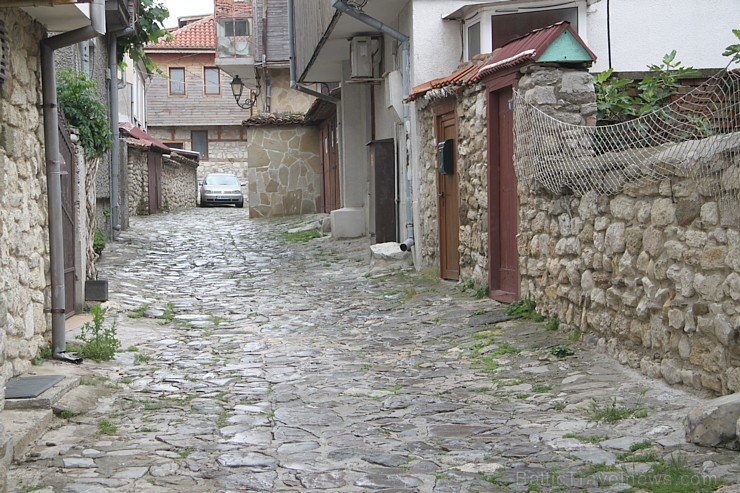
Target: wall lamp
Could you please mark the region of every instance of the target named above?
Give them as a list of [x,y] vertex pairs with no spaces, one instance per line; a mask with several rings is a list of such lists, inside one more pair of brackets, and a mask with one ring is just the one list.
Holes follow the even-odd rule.
[[238,75],[233,78],[230,84],[231,84],[232,93],[235,99],[236,103],[240,108],[247,109],[254,107],[256,103],[258,95],[260,94],[261,89],[259,73],[255,73],[256,83],[256,89],[249,91],[250,95],[242,102],[240,102],[245,86],[243,82]]

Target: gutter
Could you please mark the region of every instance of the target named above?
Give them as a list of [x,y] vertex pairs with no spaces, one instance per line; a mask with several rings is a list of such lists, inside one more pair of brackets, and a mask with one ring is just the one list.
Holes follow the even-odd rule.
[[[401,67],[403,84],[404,100],[410,93],[410,37],[347,4],[345,0],[331,0],[331,5],[337,10],[350,16],[392,38],[401,43],[402,55]],[[407,222],[405,226],[407,238],[401,245],[401,250],[406,251],[414,245],[414,236],[412,214],[412,197],[411,174],[407,169],[406,178],[406,216]],[[411,156],[411,133],[410,110],[408,104],[403,104],[403,117],[406,153],[406,163],[408,167]]]
[[294,0],[288,0],[288,22],[289,44],[290,70],[290,87],[298,91],[315,97],[322,100],[335,104],[339,103],[338,99],[313,90],[305,87],[297,83],[296,78],[295,39],[294,24],[295,26],[294,13]]
[[61,173],[61,156],[59,152],[58,111],[56,72],[54,61],[54,52],[58,49],[92,39],[105,34],[105,0],[93,0],[90,8],[91,25],[44,39],[40,44],[41,58],[44,128],[44,141],[47,176],[51,285],[52,351],[53,358],[78,363],[82,359],[66,356],[64,262],[64,250],[62,220]]
[[117,38],[133,33],[135,29],[133,17],[129,26],[121,30],[109,33],[108,37],[109,69],[108,89],[109,93],[109,108],[112,137],[112,144],[109,161],[110,179],[110,187],[111,225],[110,238],[115,240],[115,233],[121,231],[120,210],[120,157],[119,142],[120,138],[119,129],[119,105],[117,75]]

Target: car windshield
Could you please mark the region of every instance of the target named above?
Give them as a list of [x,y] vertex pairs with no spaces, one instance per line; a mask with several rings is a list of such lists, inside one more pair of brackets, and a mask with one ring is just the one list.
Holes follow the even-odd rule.
[[239,185],[238,179],[232,175],[208,175],[205,180],[204,185]]

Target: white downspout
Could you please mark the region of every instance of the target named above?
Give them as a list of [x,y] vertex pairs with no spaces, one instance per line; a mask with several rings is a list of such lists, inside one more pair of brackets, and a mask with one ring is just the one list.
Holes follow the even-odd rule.
[[[402,74],[404,98],[410,94],[410,38],[406,35],[370,16],[348,5],[345,0],[331,0],[332,7],[364,23],[397,40],[401,43],[402,53],[401,70]],[[405,137],[406,163],[407,167],[406,178],[406,222],[405,226],[407,238],[400,246],[402,251],[409,250],[414,244],[414,237],[412,207],[412,193],[411,172],[409,164],[411,160],[411,131],[410,110],[408,104],[403,104],[403,121]]]
[[57,87],[54,53],[57,49],[76,44],[105,34],[105,0],[94,0],[90,7],[91,25],[44,39],[40,44],[41,57],[45,155],[47,174],[51,282],[52,352],[53,358],[76,362],[80,362],[79,358],[73,358],[66,356],[64,262],[64,247],[62,222],[61,165],[62,157],[59,151]]

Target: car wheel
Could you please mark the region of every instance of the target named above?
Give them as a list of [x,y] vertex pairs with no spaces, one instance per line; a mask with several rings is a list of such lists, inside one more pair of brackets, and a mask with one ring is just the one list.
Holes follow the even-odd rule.
[[243,208],[244,206],[244,202],[240,202],[236,204],[236,207],[239,208]]

